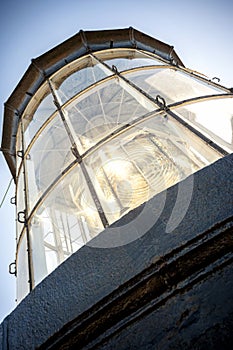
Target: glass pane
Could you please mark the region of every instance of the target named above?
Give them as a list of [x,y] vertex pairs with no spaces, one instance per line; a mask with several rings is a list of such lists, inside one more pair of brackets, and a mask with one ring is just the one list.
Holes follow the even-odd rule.
[[176,122],[164,115],[158,115],[153,118],[141,123],[107,143],[94,152],[85,159],[85,163],[109,222],[113,223],[126,213],[142,204],[156,194],[179,182],[194,172],[200,169],[221,157],[219,154],[214,151],[183,127]]
[[38,90],[37,94],[33,97],[28,106],[23,117],[24,135],[24,146],[25,151],[34,136],[40,128],[53,113],[56,109],[54,104],[52,95],[49,89],[46,84],[42,89]]
[[229,152],[233,152],[233,98],[225,98],[221,99],[214,99],[206,101],[200,101],[194,104],[191,104],[175,109],[175,113],[176,113],[208,137],[213,140]]
[[25,231],[20,241],[17,253],[17,262],[16,260],[17,266],[17,302],[20,302],[29,292],[29,282],[28,284],[29,278],[28,262],[27,247],[26,233]]
[[44,203],[40,206],[35,214],[31,223],[30,228],[32,238],[33,252],[33,260],[35,279],[37,285],[46,275],[52,271],[64,260],[84,244],[104,229],[102,224],[79,165],[76,165],[64,178],[53,191],[49,194]]
[[225,93],[225,91],[207,84],[196,79],[184,73],[174,69],[164,68],[166,69],[151,69],[141,70],[136,72],[126,73],[125,77],[149,94],[154,98],[158,95],[164,98],[167,104],[169,104],[180,101],[200,96],[216,94]]
[[71,143],[68,137],[68,135],[58,114],[46,127],[38,137],[26,157],[26,164],[28,184],[30,202],[29,203],[29,207],[31,210],[35,203],[47,188],[64,169],[75,159],[71,151]]
[[[22,169],[22,167],[18,177],[17,182],[16,202],[17,206],[17,213],[26,211],[25,210],[25,201],[24,194],[25,196],[24,186],[24,178]],[[24,225],[25,224],[21,223],[17,220],[17,238],[19,238]],[[20,215],[20,219],[21,219],[25,216],[23,215],[24,214]]]
[[126,91],[117,81],[116,78],[97,87],[73,102],[65,108],[65,113],[67,113],[75,132],[78,135],[80,144],[80,152],[84,152],[94,145],[100,140],[110,134],[119,127],[128,123],[132,120],[147,113],[149,109],[144,106],[144,97],[140,95],[141,101],[130,94],[130,90]]
[[96,53],[95,56],[104,61],[108,65],[112,68],[112,65],[116,66],[118,71],[121,71],[130,69],[143,66],[158,65],[162,65],[166,64],[164,62],[148,56],[142,53],[135,50],[123,49],[114,49],[110,50],[106,50],[103,52]]
[[51,80],[56,91],[61,104],[62,104],[78,93],[91,85],[96,82],[103,79],[112,74],[105,69],[103,70],[102,65],[97,62],[93,62],[91,56],[84,56],[86,57],[77,60],[67,65],[54,76]]

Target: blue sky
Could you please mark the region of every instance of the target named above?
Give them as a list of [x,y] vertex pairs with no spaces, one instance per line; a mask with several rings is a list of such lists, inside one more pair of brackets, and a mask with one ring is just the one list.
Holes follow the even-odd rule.
[[[1,3],[0,16],[0,45],[1,49],[0,62],[0,97],[1,119],[0,134],[2,134],[3,105],[19,81],[29,65],[31,59],[37,57],[81,30],[133,27],[173,46],[185,65],[205,74],[211,78],[215,76],[220,78],[222,84],[228,87],[233,87],[233,71],[231,64],[233,55],[232,38],[232,26],[233,2],[226,0],[217,1],[213,0],[146,0],[142,1],[119,0],[115,2],[110,0],[75,0],[36,0],[9,0]],[[12,185],[4,203],[0,209],[1,227],[0,262],[0,322],[15,306],[15,278],[8,274],[8,265],[15,259],[15,207],[8,202],[14,194],[14,186]],[[3,196],[11,177],[3,157],[0,153],[0,174],[1,178],[0,195],[0,201]]]

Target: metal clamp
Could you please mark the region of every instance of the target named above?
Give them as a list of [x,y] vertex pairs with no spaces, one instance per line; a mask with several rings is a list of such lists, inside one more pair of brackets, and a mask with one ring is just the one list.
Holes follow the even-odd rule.
[[117,67],[114,65],[112,65],[112,70],[115,74],[119,74]]
[[23,158],[24,154],[23,150],[19,150],[18,152],[17,150],[17,156],[21,158]]
[[214,77],[210,80],[212,81],[216,80],[216,81],[220,82],[220,79],[218,77]]
[[16,196],[12,197],[11,196],[10,202],[11,204],[16,205]]
[[15,260],[14,263],[13,261],[10,265],[9,263],[9,274],[15,275],[16,276],[17,275],[16,262]]
[[71,151],[73,155],[74,155],[80,165],[81,161],[82,163],[82,158],[79,153],[77,149],[76,145],[74,145],[71,147]]
[[26,223],[26,214],[25,210],[23,211],[18,212],[17,217],[18,222],[24,224]]
[[167,110],[167,107],[165,99],[159,95],[157,95],[156,98],[156,102],[158,106],[162,109]]

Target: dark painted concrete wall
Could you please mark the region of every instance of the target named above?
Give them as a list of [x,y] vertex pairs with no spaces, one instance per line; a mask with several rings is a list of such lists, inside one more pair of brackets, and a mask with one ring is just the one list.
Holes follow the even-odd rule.
[[119,330],[109,339],[100,343],[100,345],[95,348],[104,350],[127,349],[143,349],[152,350],[159,349],[184,350],[188,349],[203,350],[210,349],[221,350],[232,349],[233,339],[233,277],[233,264],[212,272],[210,276],[192,287],[183,290],[172,297],[158,309],[154,309],[153,306],[120,331]]
[[[67,323],[72,322],[100,302],[111,293],[115,292],[123,285],[150,267],[165,255],[207,231],[206,237],[211,233],[213,228],[224,222],[230,227],[232,223],[232,201],[233,175],[232,170],[233,156],[228,156],[192,176],[181,183],[156,196],[145,205],[130,213],[113,226],[115,230],[109,228],[70,257],[28,295],[4,321],[0,328],[0,350],[34,349],[39,347],[57,332],[61,331]],[[126,321],[122,335],[114,335],[114,328],[105,332],[113,335],[107,340],[100,340],[105,349],[156,349],[174,349],[176,341],[185,348],[189,348],[194,339],[201,346],[194,349],[202,349],[205,337],[212,350],[215,325],[218,333],[220,327],[227,327],[232,310],[232,270],[226,266],[223,273],[213,272],[207,279],[195,284],[187,290],[169,299],[164,305],[128,325]],[[218,258],[218,269],[222,262]],[[184,217],[184,208],[188,209]],[[174,220],[171,211],[175,211]],[[214,263],[208,269],[214,269]],[[211,319],[212,326],[208,327]],[[225,330],[221,332],[220,339]]]

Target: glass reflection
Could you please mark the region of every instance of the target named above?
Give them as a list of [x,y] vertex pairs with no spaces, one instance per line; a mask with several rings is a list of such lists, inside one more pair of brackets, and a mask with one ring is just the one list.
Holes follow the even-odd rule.
[[32,209],[35,203],[48,187],[55,179],[66,167],[69,164],[75,159],[71,151],[71,143],[59,115],[57,115],[38,136],[38,137],[27,155],[25,160],[28,176],[29,205],[29,209]]
[[153,69],[141,70],[136,72],[124,73],[125,77],[149,94],[154,98],[158,95],[160,95],[165,99],[167,104],[170,104],[176,102],[181,101],[192,98],[201,96],[218,94],[225,93],[225,90],[209,85],[206,83],[202,82],[197,79],[175,69],[166,68],[164,69]]
[[17,301],[21,301],[29,292],[29,282],[28,284],[29,278],[28,260],[27,251],[27,246],[26,233],[24,230],[24,233],[20,240],[19,245],[17,249],[17,257],[16,261],[17,265]]
[[175,109],[175,111],[179,116],[187,121],[192,125],[199,130],[208,137],[214,140],[218,144],[224,148],[229,152],[233,152],[233,97],[229,98],[215,99],[204,101],[199,101],[195,103],[191,104]]
[[24,134],[24,148],[26,149],[37,132],[41,127],[53,113],[54,112],[56,108],[54,104],[52,95],[50,92],[40,103],[35,112],[27,113],[25,114],[23,118]]
[[164,62],[136,50],[124,49],[113,49],[111,50],[105,50],[101,52],[95,54],[95,56],[102,60],[111,68],[113,65],[116,66],[118,71],[122,71],[134,68],[145,66],[151,66],[162,65],[166,64]]
[[52,81],[55,91],[60,102],[62,104],[64,103],[77,94],[91,85],[113,74],[107,71],[102,65],[94,61],[91,56],[88,55],[81,59],[79,59],[67,65],[52,77],[51,81]]
[[134,97],[130,94],[130,90],[127,91],[114,79],[92,89],[91,92],[77,99],[67,106],[64,110],[71,123],[75,133],[78,137],[78,146],[81,153],[84,152],[95,145],[101,139],[110,134],[120,126],[128,123],[132,120],[148,112],[148,110]]
[[[38,208],[32,219],[30,227],[30,234],[32,239],[33,251],[32,250],[33,258],[35,281],[37,285],[46,275],[52,271],[63,261],[74,252],[83,246],[87,242],[104,229],[102,224],[85,180],[83,176],[79,165],[76,165],[57,186],[49,195],[42,205]],[[88,201],[90,207],[86,207],[86,200]]]

